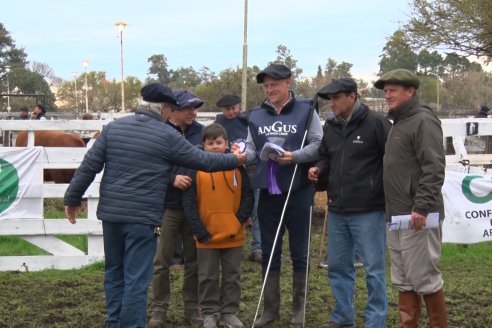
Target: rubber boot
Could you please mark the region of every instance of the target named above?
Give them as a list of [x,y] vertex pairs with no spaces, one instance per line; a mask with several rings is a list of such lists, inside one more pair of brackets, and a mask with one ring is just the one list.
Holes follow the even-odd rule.
[[400,328],[415,328],[419,327],[421,308],[421,297],[416,292],[412,291],[399,292],[399,310],[400,324]]
[[305,300],[306,272],[298,272],[294,271],[293,280],[293,309],[292,311],[293,315],[291,319],[291,324],[296,325],[303,325],[304,317],[304,312],[305,308],[304,306]]
[[448,326],[447,315],[447,311],[444,296],[443,289],[440,290],[432,294],[428,294],[423,296],[426,307],[429,320],[429,328],[447,328]]
[[267,278],[264,291],[264,310],[262,315],[254,322],[254,327],[263,327],[267,325],[267,324],[280,318],[279,312],[280,304],[280,271],[270,271]]

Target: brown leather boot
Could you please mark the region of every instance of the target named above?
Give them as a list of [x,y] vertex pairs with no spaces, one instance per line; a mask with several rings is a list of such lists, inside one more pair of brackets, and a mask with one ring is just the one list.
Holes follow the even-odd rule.
[[400,328],[415,328],[419,327],[420,316],[421,310],[421,297],[416,292],[412,291],[408,291],[404,292],[399,292],[399,310],[400,324]]
[[432,294],[428,294],[423,296],[426,307],[429,320],[429,327],[434,328],[448,328],[447,315],[447,311],[444,296],[443,289],[440,290]]

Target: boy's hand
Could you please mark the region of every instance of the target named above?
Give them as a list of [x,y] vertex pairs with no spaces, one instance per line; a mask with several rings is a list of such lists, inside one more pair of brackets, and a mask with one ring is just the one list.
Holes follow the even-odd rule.
[[246,160],[246,153],[241,153],[238,151],[234,151],[232,152],[237,159],[238,161],[238,166],[243,166]]
[[176,175],[175,180],[173,185],[177,188],[184,191],[190,187],[192,181],[190,177],[185,175]]

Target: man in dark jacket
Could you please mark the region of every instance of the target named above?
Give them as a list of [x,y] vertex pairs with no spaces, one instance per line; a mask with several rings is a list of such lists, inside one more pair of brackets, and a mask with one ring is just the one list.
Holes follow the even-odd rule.
[[[307,178],[307,164],[318,159],[318,150],[322,136],[322,129],[319,118],[310,100],[296,99],[293,93],[289,90],[292,83],[291,70],[284,65],[271,64],[256,76],[257,83],[262,84],[267,99],[259,106],[250,111],[248,123],[248,136],[246,150],[248,163],[257,162],[255,176],[252,182],[254,188],[260,189],[258,208],[258,216],[261,234],[262,260],[262,268],[265,281],[265,291],[264,310],[261,317],[254,323],[255,327],[262,327],[280,318],[280,278],[282,243],[283,234],[288,230],[289,241],[293,272],[292,280],[293,288],[293,300],[291,324],[303,326],[304,318],[305,290],[307,274],[309,223],[310,211],[314,194],[314,188]],[[271,153],[271,144],[282,148],[281,154]],[[270,271],[266,277],[266,272],[271,257]],[[277,242],[273,248],[277,230],[279,230]],[[263,154],[269,153],[266,157],[261,155],[263,149]]]
[[[198,308],[198,284],[197,251],[190,226],[184,215],[183,208],[183,192],[190,187],[193,170],[176,164],[172,169],[165,201],[166,207],[162,222],[157,252],[153,263],[152,296],[151,300],[152,306],[152,317],[149,323],[149,328],[160,328],[164,327],[171,294],[170,268],[174,254],[178,253],[179,257],[183,256],[184,264],[184,274],[182,290],[182,296],[184,304],[184,319],[193,325],[199,324],[203,321]],[[180,105],[173,109],[166,123],[182,135],[187,141],[196,146],[200,145],[202,141],[202,131],[203,125],[196,121],[198,107],[203,106],[203,101],[191,93],[185,90],[180,90],[173,93]]]
[[384,215],[384,199],[382,175],[382,165],[385,145],[390,125],[386,118],[371,110],[358,99],[356,82],[349,78],[342,78],[333,81],[318,92],[319,97],[328,99],[334,116],[326,121],[320,151],[320,159],[308,172],[309,179],[316,182],[320,181],[327,183],[325,187],[329,196],[328,245],[328,275],[335,301],[335,306],[332,312],[331,323],[321,327],[354,327],[355,319],[354,297],[355,289],[355,270],[354,265],[355,249],[357,249],[365,269],[368,300],[366,305],[364,326],[373,328],[384,327],[387,313],[386,275],[385,264],[386,236],[386,221]]
[[410,230],[396,230],[388,232],[388,245],[390,253],[392,282],[399,292],[400,327],[419,327],[422,295],[426,305],[430,327],[447,327],[447,312],[444,298],[442,274],[437,266],[440,259],[442,233],[440,224],[435,228],[426,228],[429,213],[439,217],[439,223],[445,217],[441,191],[445,175],[445,159],[441,123],[436,114],[429,108],[421,105],[416,92],[420,84],[418,77],[412,72],[405,69],[396,69],[385,74],[373,84],[377,88],[383,90],[389,109],[389,115],[394,122],[387,141],[384,158],[384,185],[386,204],[386,215],[388,219],[402,214],[410,217]]
[[100,186],[100,196],[97,214],[103,225],[103,236],[105,256],[105,275],[104,284],[107,314],[106,327],[145,327],[146,319],[147,290],[152,276],[152,261],[156,248],[155,226],[160,226],[165,207],[164,202],[172,164],[184,165],[201,170],[218,170],[231,169],[242,164],[245,156],[240,154],[232,154],[228,155],[205,153],[188,143],[179,133],[163,122],[161,117],[169,107],[173,108],[178,105],[174,96],[169,88],[161,84],[154,83],[144,87],[141,92],[145,106],[137,110],[135,114],[118,119],[108,124],[87,154],[74,176],[65,194],[64,200],[66,216],[71,223],[76,223],[75,214],[81,203],[81,199],[98,172],[104,171]]

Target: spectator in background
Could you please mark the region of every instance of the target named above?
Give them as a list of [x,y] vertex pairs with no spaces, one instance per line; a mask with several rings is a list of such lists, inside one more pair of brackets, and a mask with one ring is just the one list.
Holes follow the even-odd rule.
[[31,115],[31,119],[38,120],[47,120],[46,115],[46,109],[44,105],[40,103],[38,103],[34,108],[34,110],[32,114]]
[[142,106],[134,114],[113,121],[106,125],[98,139],[88,151],[70,183],[64,196],[65,214],[72,224],[76,223],[75,214],[80,208],[82,197],[97,174],[105,169],[100,185],[100,198],[97,210],[97,218],[102,220],[105,261],[104,286],[106,302],[106,328],[125,327],[145,328],[146,324],[147,291],[152,277],[152,261],[156,248],[156,227],[160,227],[165,207],[164,201],[168,182],[173,164],[186,165],[191,168],[210,171],[215,170],[229,170],[243,164],[244,154],[214,154],[202,152],[188,142],[174,129],[162,121],[161,115],[165,107],[174,107],[178,105],[175,97],[169,88],[159,83],[152,83],[142,88],[141,93],[143,99]]
[[488,113],[490,109],[485,105],[482,105],[480,108],[479,112],[473,117],[478,118],[486,118],[488,117]]
[[30,118],[29,114],[29,110],[27,106],[24,106],[20,108],[20,112],[19,117],[20,120],[29,120]]
[[[438,267],[441,255],[441,246],[442,234],[441,225],[444,218],[444,208],[441,190],[445,176],[445,160],[441,122],[436,114],[429,107],[421,105],[417,92],[420,82],[416,74],[406,69],[397,69],[386,73],[374,83],[375,87],[384,91],[389,110],[388,115],[394,122],[386,143],[383,165],[383,175],[386,209],[386,215],[388,219],[398,215],[410,215],[410,230],[397,230],[389,231],[387,237],[391,263],[391,278],[393,285],[399,290],[399,305],[400,327],[419,327],[422,296],[426,306],[430,327],[448,328],[446,306],[444,296],[442,274]],[[440,220],[438,228],[426,228],[427,219],[430,212],[438,215]]]
[[[217,107],[221,108],[222,114],[217,115],[215,122],[221,124],[226,130],[230,146],[234,144],[239,144],[245,147],[248,133],[247,112],[241,112],[241,98],[233,94],[226,94],[216,103]],[[251,251],[248,257],[250,261],[261,263],[262,259],[261,242],[261,238],[257,212],[259,192],[259,189],[255,189],[254,193],[255,197],[255,205],[252,212],[252,232]],[[256,166],[254,163],[245,166],[248,173],[249,179],[253,178]]]
[[[183,192],[191,186],[191,180],[192,170],[181,166],[173,166],[168,185],[167,194],[165,199],[166,209],[163,217],[157,252],[154,261],[154,267],[152,283],[152,317],[149,324],[149,328],[159,328],[164,327],[167,317],[167,312],[171,295],[171,284],[169,271],[175,250],[182,245],[182,250],[184,261],[184,274],[182,290],[182,296],[184,304],[184,317],[187,322],[193,325],[201,324],[203,320],[200,314],[198,306],[198,275],[196,247],[191,228],[184,215],[183,208]],[[181,90],[173,93],[180,105],[172,110],[166,124],[184,136],[187,141],[196,146],[200,146],[202,141],[202,131],[203,125],[196,121],[198,107],[203,106],[203,101],[191,93],[185,90]],[[183,242],[178,246],[176,241],[179,234]]]

